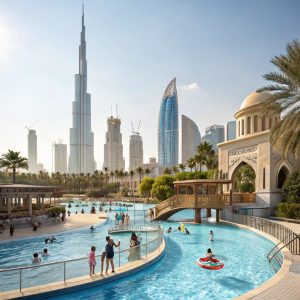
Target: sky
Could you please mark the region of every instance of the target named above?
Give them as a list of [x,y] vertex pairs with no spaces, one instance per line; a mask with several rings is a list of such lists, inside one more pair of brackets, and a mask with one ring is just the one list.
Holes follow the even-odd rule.
[[[144,162],[152,156],[157,157],[157,131],[159,107],[165,88],[173,78],[177,78],[179,114],[184,114],[197,123],[202,136],[206,127],[215,124],[226,125],[234,116],[243,100],[247,95],[266,84],[262,75],[275,69],[269,60],[276,55],[284,53],[287,43],[300,37],[300,2],[296,0],[226,0],[196,0],[150,0],[84,0],[88,67],[88,91],[92,97],[92,129],[94,133],[95,157],[98,169],[102,169],[107,116],[116,115],[116,103],[118,107],[118,115],[122,121],[121,127],[126,167],[129,163],[129,138],[132,122],[136,128],[141,119],[140,131],[144,142]],[[72,0],[0,0],[0,155],[9,149],[20,151],[22,156],[27,156],[27,130],[24,126],[29,126],[37,120],[33,127],[38,133],[38,162],[43,163],[48,171],[52,172],[52,143],[60,139],[69,146],[69,129],[72,125],[72,103],[75,89],[74,76],[78,71],[78,48],[80,40],[82,1]]]

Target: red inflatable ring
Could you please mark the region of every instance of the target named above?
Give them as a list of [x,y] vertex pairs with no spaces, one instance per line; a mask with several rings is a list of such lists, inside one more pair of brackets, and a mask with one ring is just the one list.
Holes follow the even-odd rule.
[[224,263],[221,261],[217,259],[213,258],[209,258],[205,257],[206,258],[199,258],[199,260],[197,260],[197,264],[201,267],[205,269],[218,270],[223,268],[224,267]]

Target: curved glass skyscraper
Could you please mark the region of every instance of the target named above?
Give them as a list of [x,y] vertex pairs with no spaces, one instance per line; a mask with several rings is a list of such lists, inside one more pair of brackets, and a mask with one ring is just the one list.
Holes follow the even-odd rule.
[[158,130],[158,161],[160,166],[168,167],[178,165],[178,105],[176,85],[176,78],[174,78],[169,84],[166,89],[163,96],[161,103],[159,115]]

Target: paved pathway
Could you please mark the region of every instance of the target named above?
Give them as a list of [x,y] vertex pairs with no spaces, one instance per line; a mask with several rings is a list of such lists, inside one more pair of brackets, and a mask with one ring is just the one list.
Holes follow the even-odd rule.
[[[287,274],[280,280],[271,287],[255,296],[246,299],[261,300],[300,300],[300,255],[291,255],[291,259],[292,263],[289,267]],[[282,221],[272,220],[273,221],[283,225],[289,228],[296,233],[300,235],[300,224],[287,222]]]
[[38,229],[35,233],[31,227],[23,228],[16,228],[13,237],[10,237],[9,228],[5,229],[0,235],[0,241],[7,240],[11,240],[22,237],[42,235],[47,234],[51,234],[64,231],[73,229],[77,229],[81,227],[103,223],[107,217],[107,213],[102,212],[95,214],[74,214],[67,218],[66,223],[62,223],[51,225],[44,225],[38,228]]

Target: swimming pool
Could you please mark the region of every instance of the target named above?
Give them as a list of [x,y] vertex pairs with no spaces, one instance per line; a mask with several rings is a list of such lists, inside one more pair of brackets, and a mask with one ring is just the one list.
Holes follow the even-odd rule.
[[[166,252],[162,259],[149,268],[114,282],[52,298],[53,299],[134,299],[138,298],[145,299],[231,299],[259,286],[275,274],[265,257],[274,244],[270,241],[250,231],[227,225],[204,223],[202,224],[186,224],[192,235],[183,235],[178,232],[166,233]],[[98,227],[93,235],[86,229],[61,234],[57,235],[58,243],[54,243],[48,246],[50,253],[49,260],[62,260],[87,255],[92,244],[96,245],[97,251],[104,248],[104,239],[107,234],[107,229],[113,225],[113,220],[106,224]],[[43,247],[43,238],[35,238],[11,242],[9,247],[1,247],[0,254],[0,262],[1,268],[14,265],[21,265],[28,264],[33,248],[37,251]],[[225,262],[225,266],[222,270],[216,271],[201,269],[196,263],[197,259],[205,255],[207,248],[211,248],[218,258]],[[129,234],[114,235],[115,240],[119,238],[125,249],[129,244]],[[174,229],[180,224],[175,222],[160,222],[166,229],[171,225]],[[208,234],[211,229],[215,234],[215,242],[208,241]],[[61,270],[56,270],[47,276],[57,277]],[[179,212],[178,216],[186,217],[184,212]],[[192,212],[186,212],[188,219]],[[110,216],[113,218],[114,212]]]

